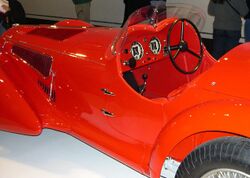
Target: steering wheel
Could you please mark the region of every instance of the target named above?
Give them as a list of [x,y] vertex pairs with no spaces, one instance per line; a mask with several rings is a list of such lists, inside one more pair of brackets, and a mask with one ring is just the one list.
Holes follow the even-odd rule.
[[[191,74],[198,70],[201,64],[203,57],[203,51],[201,37],[199,32],[196,26],[191,21],[187,19],[181,18],[182,19],[178,19],[173,23],[168,32],[167,39],[167,45],[166,47],[171,61],[175,68],[182,73],[187,74]],[[191,39],[185,40],[185,23],[191,25],[193,33],[198,37],[198,48],[200,49],[195,49],[200,52],[196,52],[192,49],[190,49],[189,43],[193,43],[194,39]],[[193,65],[190,70],[187,66],[188,65],[186,61],[184,61],[185,65],[185,67],[181,67],[181,66],[177,64],[176,60],[181,53],[189,53],[191,58],[187,59],[182,59],[185,60],[191,60],[191,59],[196,61],[194,67]],[[172,33],[175,28],[180,22],[181,24],[180,35],[180,39],[177,45],[171,45],[171,41]],[[173,52],[176,51],[175,53]]]

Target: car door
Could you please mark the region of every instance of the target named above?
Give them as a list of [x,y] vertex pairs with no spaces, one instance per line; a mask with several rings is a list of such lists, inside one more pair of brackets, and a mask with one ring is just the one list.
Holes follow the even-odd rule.
[[135,140],[148,144],[153,144],[160,130],[163,126],[166,119],[164,115],[164,106],[161,104],[167,101],[163,98],[161,99],[151,100],[147,99],[138,93],[130,89],[129,86],[121,81],[121,79],[117,79],[116,83],[120,81],[119,87],[118,85],[113,86],[111,90],[113,91],[115,96],[109,98],[107,106],[107,110],[114,115],[108,120],[110,125],[118,132],[123,134]]
[[[73,135],[105,153],[142,172],[141,164],[143,160],[145,152],[145,145],[143,141],[139,141],[138,139],[125,134],[127,128],[123,128],[119,131],[121,124],[123,124],[124,120],[122,122],[123,117],[117,116],[116,114],[121,115],[120,111],[110,110],[110,104],[118,100],[117,95],[118,93],[118,97],[122,94],[124,90],[120,91],[119,85],[115,89],[120,92],[113,92],[112,84],[114,84],[116,78],[112,72],[107,66],[100,63],[95,63],[78,59],[67,59],[67,57],[59,57],[60,61],[55,59],[57,98],[57,108],[63,113],[64,117],[68,117],[71,122]],[[114,124],[110,124],[113,120]],[[127,129],[131,129],[128,126]],[[115,115],[112,114],[116,112]]]
[[123,147],[118,150],[114,150],[117,154],[122,155],[126,155],[126,161],[132,162],[138,166],[143,165],[143,161],[148,160],[153,146],[156,139],[163,126],[166,121],[164,114],[165,105],[161,104],[167,101],[164,99],[159,99],[154,101],[147,99],[138,93],[135,92],[123,79],[112,65],[110,65],[109,72],[110,72],[108,77],[113,80],[108,80],[107,86],[106,90],[113,95],[108,95],[107,106],[106,104],[105,110],[107,117],[107,122],[112,129],[114,137],[120,138],[120,143]]

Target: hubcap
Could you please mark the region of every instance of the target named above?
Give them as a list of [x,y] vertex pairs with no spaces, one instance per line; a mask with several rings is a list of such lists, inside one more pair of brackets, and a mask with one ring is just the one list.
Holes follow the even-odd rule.
[[231,169],[215,169],[217,170],[213,170],[207,173],[200,178],[250,178],[250,175],[242,172],[240,171],[235,170]]

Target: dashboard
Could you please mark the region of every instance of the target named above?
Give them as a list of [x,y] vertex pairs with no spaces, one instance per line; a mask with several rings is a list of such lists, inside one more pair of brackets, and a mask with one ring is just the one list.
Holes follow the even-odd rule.
[[122,70],[123,72],[128,71],[132,69],[141,67],[162,59],[168,56],[167,50],[166,49],[168,28],[166,26],[165,28],[158,31],[151,26],[146,29],[145,31],[145,25],[143,30],[140,30],[140,25],[136,25],[138,26],[131,28],[129,32],[128,37],[122,50],[121,57]]
[[128,34],[121,51],[121,64],[123,72],[130,71],[137,68],[150,64],[163,59],[170,59],[174,67],[180,72],[186,74],[191,74],[195,72],[200,66],[203,54],[202,43],[200,35],[198,30],[194,24],[190,21],[186,19],[179,19],[169,23],[164,22],[158,26],[141,24],[137,24],[128,28]]

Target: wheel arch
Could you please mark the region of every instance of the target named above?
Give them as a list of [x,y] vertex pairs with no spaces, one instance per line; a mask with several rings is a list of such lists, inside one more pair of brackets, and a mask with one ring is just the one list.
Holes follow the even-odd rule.
[[16,133],[28,135],[38,135],[41,133],[42,129],[42,124],[40,120],[37,116],[36,114],[29,105],[13,84],[1,69],[0,70],[0,99],[1,97],[0,104],[1,111],[0,114],[0,130]]
[[[214,103],[205,104],[197,106],[178,115],[171,120],[162,130],[157,139],[153,150],[151,155],[151,159],[149,164],[150,172],[150,177],[155,178],[159,178],[162,166],[166,157],[175,156],[179,154],[181,149],[182,153],[183,151],[182,156],[187,155],[194,149],[198,146],[203,144],[209,141],[220,137],[229,136],[236,136],[250,138],[250,132],[247,127],[250,123],[250,118],[246,120],[246,117],[249,117],[250,106],[250,102],[242,100],[232,100],[230,101],[221,101]],[[177,159],[184,159],[185,157],[181,158],[181,156]]]

